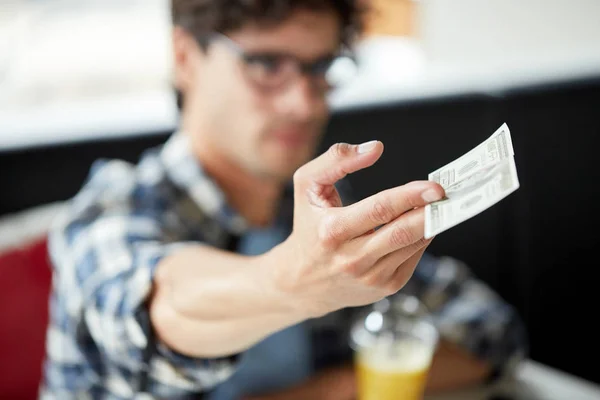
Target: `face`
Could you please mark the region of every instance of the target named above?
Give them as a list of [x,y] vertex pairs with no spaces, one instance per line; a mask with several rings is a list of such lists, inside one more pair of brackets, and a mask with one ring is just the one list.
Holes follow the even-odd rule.
[[[182,117],[184,127],[192,137],[201,158],[218,156],[254,175],[269,179],[288,180],[297,168],[313,157],[328,118],[325,84],[316,75],[298,73],[284,85],[271,86],[262,84],[281,73],[280,69],[300,65],[288,60],[295,60],[304,65],[318,66],[321,61],[330,59],[340,48],[340,23],[335,13],[325,11],[315,12],[298,10],[278,26],[265,28],[251,25],[211,41],[206,52],[185,32],[176,32],[174,39],[176,81],[186,100]],[[284,55],[276,59],[290,62],[269,63],[273,55]]]

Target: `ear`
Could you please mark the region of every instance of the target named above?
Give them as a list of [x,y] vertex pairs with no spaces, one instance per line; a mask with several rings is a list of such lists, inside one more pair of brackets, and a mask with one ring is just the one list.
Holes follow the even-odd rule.
[[175,26],[173,29],[172,39],[174,86],[184,94],[192,84],[198,71],[199,58],[201,55],[201,51],[195,39],[186,31],[182,27]]

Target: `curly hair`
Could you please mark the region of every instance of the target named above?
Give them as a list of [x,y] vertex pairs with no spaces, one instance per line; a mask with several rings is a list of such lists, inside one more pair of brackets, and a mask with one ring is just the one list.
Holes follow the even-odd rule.
[[171,0],[173,23],[185,29],[197,38],[201,38],[211,32],[219,32],[224,33],[234,31],[249,23],[257,23],[268,26],[276,25],[298,9],[304,9],[320,11],[334,11],[341,18],[341,42],[349,45],[362,29],[362,17],[364,1],[358,0]]

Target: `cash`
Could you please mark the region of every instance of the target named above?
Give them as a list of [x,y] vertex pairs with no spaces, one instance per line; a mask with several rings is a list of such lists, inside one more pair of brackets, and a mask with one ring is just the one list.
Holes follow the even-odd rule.
[[499,128],[486,140],[459,158],[429,174],[428,179],[438,183],[446,190],[446,198],[425,206],[425,238],[430,238],[482,212],[498,202],[519,188],[519,184],[514,156],[514,151],[509,128],[506,123]]

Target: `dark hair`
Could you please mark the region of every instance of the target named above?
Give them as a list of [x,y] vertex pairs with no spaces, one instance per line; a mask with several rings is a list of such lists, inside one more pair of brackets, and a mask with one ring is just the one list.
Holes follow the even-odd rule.
[[248,23],[256,23],[266,25],[277,25],[297,9],[333,11],[341,18],[341,38],[342,42],[349,45],[362,28],[362,15],[364,1],[358,0],[172,0],[172,13],[173,23],[187,30],[197,38],[201,38],[212,32],[226,33],[239,29]]

